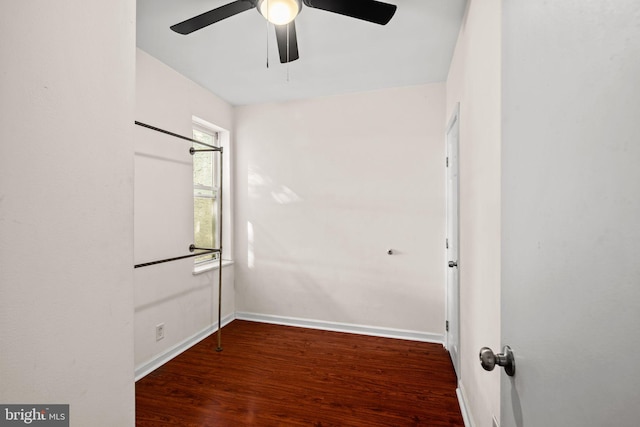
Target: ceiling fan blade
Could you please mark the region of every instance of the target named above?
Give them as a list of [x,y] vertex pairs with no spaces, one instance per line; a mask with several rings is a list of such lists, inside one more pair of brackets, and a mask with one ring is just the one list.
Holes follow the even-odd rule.
[[276,36],[281,63],[291,62],[299,59],[297,40],[295,25],[295,21],[291,21],[289,24],[281,25],[274,25],[276,33]]
[[240,13],[255,7],[255,3],[250,0],[238,0],[233,2],[209,11],[169,27],[174,31],[180,34],[186,35],[212,24]]
[[303,0],[305,5],[314,8],[320,9],[382,25],[387,24],[393,16],[397,8],[396,5],[385,3],[374,0]]

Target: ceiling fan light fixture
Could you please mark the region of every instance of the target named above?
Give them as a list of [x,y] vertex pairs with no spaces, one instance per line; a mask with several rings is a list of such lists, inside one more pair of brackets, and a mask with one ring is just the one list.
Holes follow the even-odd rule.
[[270,22],[276,25],[284,25],[294,20],[300,10],[300,0],[259,0],[258,7],[259,12]]

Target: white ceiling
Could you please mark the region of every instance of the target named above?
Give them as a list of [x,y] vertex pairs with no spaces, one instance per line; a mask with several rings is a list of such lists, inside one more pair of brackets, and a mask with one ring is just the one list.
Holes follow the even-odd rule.
[[[269,29],[265,20],[254,8],[185,36],[170,31],[169,26],[230,2],[233,0],[137,0],[137,44],[140,48],[232,104],[241,105],[291,100],[445,81],[467,0],[385,0],[398,6],[396,14],[386,26],[379,25],[304,6],[295,21],[300,59],[288,64],[280,64],[273,26]],[[269,64],[267,68],[267,45]]]

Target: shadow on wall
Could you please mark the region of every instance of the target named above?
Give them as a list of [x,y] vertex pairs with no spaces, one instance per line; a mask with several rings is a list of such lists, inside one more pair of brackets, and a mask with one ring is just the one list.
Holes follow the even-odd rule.
[[[271,199],[281,206],[303,201],[301,197],[288,187],[283,185],[276,185],[271,178],[263,173],[256,166],[249,166],[248,171],[248,194],[251,199]],[[255,269],[255,238],[254,227],[251,221],[247,221],[247,265],[249,269]]]
[[[287,247],[280,238],[277,230],[272,232],[270,228],[247,222],[248,242],[247,265],[253,276],[248,282],[252,288],[250,292],[256,304],[273,308],[280,307],[284,313],[293,313],[294,317],[308,318],[312,307],[323,307],[323,311],[330,313],[332,318],[345,319],[348,313],[337,304],[337,299],[330,293],[331,287],[326,287],[326,281],[331,279],[309,273],[320,270],[330,271],[326,266],[322,266],[317,260],[310,262],[302,259],[294,253],[294,249]],[[270,309],[268,314],[276,314]]]
[[287,186],[274,184],[272,179],[264,174],[255,166],[249,166],[248,171],[248,185],[249,189],[248,194],[250,198],[257,199],[268,197],[272,198],[276,203],[284,205],[299,202],[303,200],[302,198]]
[[521,402],[516,386],[514,377],[510,377],[511,394],[512,408],[514,418],[516,427],[524,427]]
[[170,301],[178,300],[185,296],[199,292],[206,289],[212,289],[211,283],[206,283],[206,284],[194,287],[191,287],[182,291],[160,298],[148,303],[136,306],[134,311],[137,313],[142,312],[148,309],[156,307],[164,304]]

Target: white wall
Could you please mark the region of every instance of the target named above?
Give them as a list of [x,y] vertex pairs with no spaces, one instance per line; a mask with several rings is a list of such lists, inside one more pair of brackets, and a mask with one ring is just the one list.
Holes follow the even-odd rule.
[[640,388],[640,285],[640,226],[640,120],[640,6],[637,0],[593,0],[553,2],[504,2],[503,36],[502,263],[502,330],[504,343],[514,347],[518,371],[514,379],[504,378],[502,385],[502,427],[550,425],[589,427],[638,425]]
[[500,213],[501,81],[501,4],[500,0],[471,0],[458,39],[447,82],[447,117],[451,116],[457,102],[460,102],[460,306],[461,343],[460,348],[461,369],[459,383],[475,427],[490,427],[493,414],[499,419],[500,407],[500,375],[495,372],[485,372],[478,362],[479,348],[488,346],[498,352],[500,347]]
[[[135,264],[189,254],[188,247],[193,241],[192,157],[188,152],[190,142],[136,126],[135,131]],[[193,276],[193,257],[178,261],[135,269],[135,364],[138,375],[180,345],[217,325],[218,271],[213,271]],[[196,116],[229,131],[233,126],[233,108],[219,98],[176,72],[141,50],[137,50],[135,120],[185,136],[192,134],[192,116]],[[231,206],[232,202],[230,180],[226,179],[223,254],[223,259],[229,259],[233,249]],[[223,319],[235,313],[233,265],[223,267]],[[233,154],[233,144],[228,139],[222,142],[225,146],[225,169],[229,172],[229,160]],[[155,327],[161,323],[165,323],[165,338],[159,341],[155,340]]]
[[90,2],[69,0],[61,1],[2,2],[0,9],[0,190],[0,403],[69,403],[71,426],[134,426],[133,325],[133,159],[132,139],[134,99],[135,2],[128,1]]
[[[444,156],[445,98],[443,83],[291,102],[237,108],[236,207],[236,301],[238,312],[419,332],[441,340],[444,330]],[[394,249],[395,255],[387,255],[387,249]]]

